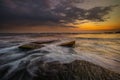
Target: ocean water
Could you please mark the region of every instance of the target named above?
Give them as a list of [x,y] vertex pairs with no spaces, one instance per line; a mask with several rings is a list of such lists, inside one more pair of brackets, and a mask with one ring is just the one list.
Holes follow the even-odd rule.
[[[11,68],[6,75],[7,77],[19,67],[21,62],[27,63],[30,60],[32,65],[32,62],[37,61],[43,56],[44,58],[42,59],[46,62],[58,61],[62,63],[67,63],[71,62],[75,60],[82,60],[87,61],[100,66],[109,70],[113,71],[117,73],[120,73],[120,34],[61,34],[63,33],[55,34],[49,34],[45,33],[47,34],[0,34],[0,69],[7,66],[11,66]],[[17,48],[21,45],[36,41],[44,41],[47,40],[59,40],[59,42],[65,41],[69,41],[74,40],[76,41],[75,47],[73,48],[69,48],[58,46],[57,46],[54,44],[49,44],[42,48],[28,51],[22,51]],[[32,71],[30,71],[31,73],[32,75]]]

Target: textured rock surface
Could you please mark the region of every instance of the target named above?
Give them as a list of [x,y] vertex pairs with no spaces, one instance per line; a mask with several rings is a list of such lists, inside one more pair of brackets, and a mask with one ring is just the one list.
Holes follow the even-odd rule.
[[79,60],[75,60],[77,61],[74,61],[70,63],[61,63],[57,61],[52,62],[36,61],[32,63],[32,64],[28,62],[26,63],[22,62],[19,66],[19,68],[14,71],[10,74],[6,75],[8,69],[10,69],[10,67],[5,67],[7,68],[0,69],[0,76],[1,80],[3,79],[1,78],[5,78],[2,80],[19,80],[17,79],[22,80],[119,80],[120,78],[120,74],[118,74],[108,70],[101,67],[85,61]]

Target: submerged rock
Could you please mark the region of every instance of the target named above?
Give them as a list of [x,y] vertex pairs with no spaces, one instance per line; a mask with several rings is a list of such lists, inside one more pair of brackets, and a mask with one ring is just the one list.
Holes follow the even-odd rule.
[[74,47],[75,45],[75,41],[68,41],[70,42],[66,42],[59,44],[59,46],[70,47]]
[[[37,41],[26,44],[19,46],[19,49],[26,50],[30,50],[37,49],[45,46],[43,45],[45,44],[49,44],[55,42],[57,40],[52,40],[48,41]],[[58,46],[70,47],[74,47],[75,45],[75,41],[69,41],[62,43],[58,44]]]

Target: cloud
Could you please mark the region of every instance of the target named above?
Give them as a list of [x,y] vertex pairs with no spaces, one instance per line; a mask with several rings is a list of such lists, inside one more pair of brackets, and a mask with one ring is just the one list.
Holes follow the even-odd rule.
[[100,7],[102,6],[92,8],[88,10],[81,8],[76,7],[75,4],[76,3],[82,3],[86,0],[1,0],[0,7],[0,12],[3,12],[1,13],[0,14],[0,21],[2,26],[6,26],[6,24],[11,24],[16,26],[23,25],[29,25],[27,26],[34,25],[39,25],[54,26],[58,25],[60,26],[67,27],[66,24],[71,23],[73,23],[74,24],[76,20],[87,20],[100,22],[98,21],[104,21],[106,20],[105,16],[108,15],[113,8],[113,6]]

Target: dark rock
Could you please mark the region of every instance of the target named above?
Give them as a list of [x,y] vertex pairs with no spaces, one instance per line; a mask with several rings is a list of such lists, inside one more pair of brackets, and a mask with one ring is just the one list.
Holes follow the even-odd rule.
[[74,47],[75,45],[75,41],[69,41],[71,42],[66,42],[59,44],[59,46],[70,47]]
[[26,50],[30,50],[39,48],[44,47],[44,45],[31,43],[29,44],[25,44],[21,46],[19,46],[19,49]]
[[38,69],[34,71],[34,75],[35,74],[38,76],[34,76],[33,80],[119,80],[120,76],[120,74],[106,69],[96,65],[89,62],[80,60],[75,60],[77,61],[74,61],[70,63],[62,63],[58,61],[50,62],[46,62],[42,61],[38,62],[35,64],[34,65],[36,66],[33,66],[33,64],[28,67],[29,69],[29,71],[34,69]]
[[47,44],[52,43],[58,41],[56,40],[49,40],[45,41],[36,41],[31,43],[40,44]]
[[31,50],[43,47],[45,46],[42,44],[46,44],[55,42],[57,40],[48,40],[46,41],[37,41],[26,44],[25,44],[21,46],[19,46],[19,49],[26,50]]
[[[91,63],[86,61],[81,60],[77,60],[69,63],[62,63],[58,61],[50,62],[39,61],[35,62],[29,64],[24,66],[25,67],[21,69],[17,69],[14,74],[9,77],[6,76],[6,78],[4,77],[5,79],[10,80],[19,80],[17,79],[22,80],[119,80],[120,78],[120,74],[106,69]],[[7,74],[6,70],[1,69],[0,72],[2,71],[3,72],[5,71],[4,75],[1,73],[0,74],[2,75],[1,78],[5,75],[6,72]]]

